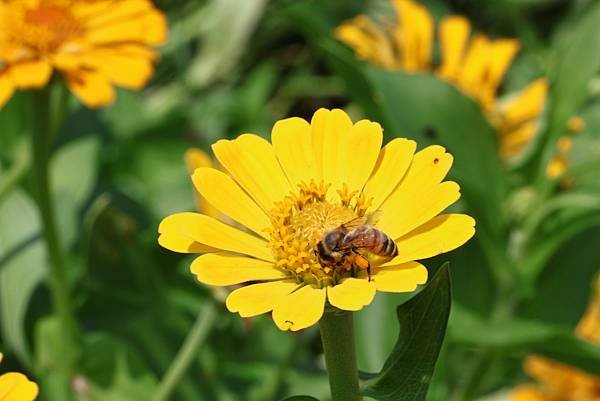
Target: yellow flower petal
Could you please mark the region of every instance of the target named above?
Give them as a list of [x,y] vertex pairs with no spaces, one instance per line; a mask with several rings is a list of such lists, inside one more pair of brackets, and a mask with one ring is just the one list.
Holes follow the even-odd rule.
[[94,108],[104,106],[113,102],[115,98],[115,92],[112,86],[104,76],[97,72],[82,69],[72,72],[66,72],[65,76],[68,87],[87,107]]
[[14,92],[14,85],[9,75],[6,71],[2,72],[0,70],[0,109],[7,103],[12,96]]
[[543,393],[534,387],[529,385],[521,385],[511,392],[509,397],[509,401],[552,401],[553,398],[548,397]]
[[338,162],[338,154],[340,150],[340,145],[347,137],[348,133],[352,127],[352,123],[350,119],[344,111],[337,109],[330,110],[324,109],[319,109],[313,116],[311,123],[311,133],[315,160],[317,164],[317,170],[320,176],[324,179],[326,183],[333,183],[338,182],[338,178],[340,174]]
[[272,145],[261,137],[251,134],[244,134],[233,140],[220,140],[212,146],[215,155],[219,161],[244,190],[249,193],[262,208],[267,212],[271,211],[275,203],[280,201],[291,192],[291,187],[275,156]]
[[47,84],[52,72],[52,66],[45,60],[32,60],[30,61],[17,63],[11,67],[11,74],[14,80],[15,87],[26,89],[43,87]]
[[500,39],[492,42],[490,49],[490,62],[487,77],[487,81],[486,85],[488,86],[490,91],[496,91],[501,81],[513,60],[520,47],[519,41],[514,39]]
[[243,232],[213,218],[197,213],[184,212],[171,215],[162,220],[159,226],[159,234],[178,235],[211,247],[252,256],[268,261],[273,261],[273,256],[266,241],[247,233]]
[[353,49],[356,53],[358,58],[381,66],[388,69],[397,68],[399,65],[394,49],[390,40],[375,24],[371,18],[363,15],[359,15],[353,19],[344,23],[337,28],[334,35],[341,41]]
[[440,184],[429,190],[423,191],[413,203],[410,210],[401,209],[402,205],[397,205],[396,213],[392,212],[394,206],[390,203],[388,211],[382,219],[383,224],[377,224],[386,234],[392,238],[397,238],[420,226],[440,213],[455,202],[460,198],[460,187],[454,182],[448,181]]
[[458,86],[472,96],[477,97],[485,76],[486,69],[489,62],[490,46],[490,42],[488,38],[480,34],[476,34],[471,41],[470,45],[466,53],[462,67],[459,72],[458,79]]
[[[453,188],[449,185],[440,189],[436,188],[448,172],[453,162],[453,158],[442,146],[434,145],[422,150],[415,155],[407,173],[396,188],[380,207],[381,217],[376,226],[394,239],[417,226],[413,225],[420,221],[421,216],[413,213],[414,209],[424,204],[437,205],[439,209],[444,202],[449,202],[446,207],[456,199],[458,188]],[[434,199],[430,199],[432,193],[439,195]],[[430,201],[436,201],[431,204]]]
[[521,91],[500,104],[500,108],[499,112],[503,121],[503,125],[509,127],[513,127],[530,120],[538,117],[543,110],[548,90],[548,83],[546,79],[539,79],[534,81]]
[[0,400],[5,401],[33,401],[37,396],[39,391],[37,384],[31,381],[23,374],[14,372],[9,372],[0,376]]
[[271,223],[269,218],[265,213],[237,184],[231,177],[222,172],[212,168],[197,168],[192,177],[193,182],[197,190],[208,202],[219,210],[225,215],[245,226],[266,239],[270,238],[265,230],[271,227]]
[[153,60],[149,58],[134,56],[121,51],[118,47],[110,47],[108,48],[100,48],[88,50],[81,58],[84,65],[88,68],[93,69],[103,75],[106,79],[112,83],[126,88],[135,89],[139,89],[143,88],[151,77],[154,71]]
[[409,262],[403,264],[386,266],[376,269],[372,277],[372,281],[378,291],[399,293],[402,292],[411,292],[417,289],[417,285],[423,284],[427,281],[428,273],[427,269],[419,263],[415,262]]
[[161,246],[172,251],[182,253],[204,253],[218,251],[218,249],[201,244],[187,237],[177,234],[170,233],[166,234],[160,234],[158,241]]
[[370,304],[374,297],[376,292],[375,283],[366,279],[348,278],[333,287],[327,287],[327,296],[330,303],[339,309],[351,311],[357,311]]
[[[188,173],[192,175],[197,168],[204,167],[213,167],[213,162],[210,156],[203,151],[197,148],[190,148],[185,152],[184,157]],[[218,219],[220,215],[219,211],[213,206],[202,196],[196,191],[196,195],[195,198],[198,211],[204,214]]]
[[191,266],[191,272],[196,275],[199,282],[209,285],[220,286],[227,286],[252,281],[283,279],[287,277],[281,270],[276,268],[273,263],[251,258],[224,253],[212,253],[197,257],[193,262]]
[[416,142],[405,138],[396,138],[388,143],[381,151],[373,172],[365,186],[363,192],[367,199],[372,199],[371,208],[376,210],[396,187],[401,180],[411,164],[416,147]]
[[352,126],[348,133],[343,137],[338,145],[337,175],[333,181],[331,181],[333,190],[342,189],[345,184],[350,192],[362,190],[367,180],[371,174],[377,161],[383,139],[383,134],[381,126],[377,123],[366,120],[361,120]]
[[399,255],[384,265],[386,266],[397,265],[405,262],[429,258],[452,250],[462,245],[474,235],[475,231],[475,221],[471,216],[460,214],[445,214],[436,217],[404,236],[395,241],[398,247]]
[[500,154],[505,159],[512,158],[521,152],[532,140],[537,132],[539,125],[538,121],[532,121],[522,125],[515,129],[508,132],[502,133],[499,139],[500,143]]
[[105,4],[104,11],[100,13],[90,15],[86,22],[86,39],[95,44],[101,44],[131,42],[140,42],[148,44],[161,44],[167,39],[167,28],[166,17],[152,6],[151,2],[147,0],[137,0],[139,1],[105,2],[100,2]]
[[205,152],[197,148],[190,148],[185,152],[184,157],[188,173],[191,175],[194,173],[197,168],[206,167],[214,167],[213,162],[210,156]]
[[279,301],[285,297],[298,287],[298,284],[292,281],[274,281],[246,286],[235,290],[229,294],[226,300],[226,307],[231,312],[238,312],[241,317],[250,317],[262,314],[271,311]]
[[433,37],[433,19],[425,7],[412,0],[395,0],[394,3],[399,23],[394,32],[398,47],[402,52],[402,67],[408,71],[416,71],[426,69],[430,66]]
[[286,330],[297,331],[308,327],[318,322],[323,314],[326,296],[326,292],[325,288],[317,289],[309,285],[307,285],[294,292],[278,300],[273,310],[273,320],[280,330]]
[[450,16],[442,19],[440,23],[439,36],[442,62],[438,71],[441,77],[452,80],[456,77],[462,64],[469,35],[470,29],[470,24],[468,20],[461,16]]
[[282,120],[276,122],[272,130],[271,137],[274,150],[277,157],[293,189],[296,189],[301,182],[309,183],[313,180],[318,183],[321,180],[313,154],[312,141],[310,130],[310,124],[303,119],[295,117]]

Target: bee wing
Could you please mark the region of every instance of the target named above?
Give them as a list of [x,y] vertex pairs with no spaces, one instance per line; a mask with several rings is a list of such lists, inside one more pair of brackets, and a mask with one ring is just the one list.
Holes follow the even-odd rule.
[[348,232],[366,223],[368,219],[366,216],[361,216],[344,223],[340,227],[347,232]]
[[376,224],[380,219],[382,215],[382,211],[381,210],[377,210],[368,215],[367,219],[365,224],[371,226],[375,226]]
[[354,248],[371,248],[377,245],[377,231],[371,227],[362,225],[364,226],[352,231],[345,236],[343,240],[344,243],[349,245]]

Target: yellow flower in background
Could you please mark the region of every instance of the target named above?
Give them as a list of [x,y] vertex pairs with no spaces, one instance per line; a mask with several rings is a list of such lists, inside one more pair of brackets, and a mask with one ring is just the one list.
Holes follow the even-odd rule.
[[[569,154],[573,146],[573,139],[567,135],[563,136],[557,141],[555,154],[546,167],[546,175],[549,179],[553,180],[563,176],[568,169],[569,161]],[[571,135],[576,135],[585,129],[585,121],[579,116],[573,116],[567,122],[567,133]],[[571,183],[569,179],[563,182],[568,187]]]
[[[344,111],[320,109],[314,115],[310,123],[300,118],[290,118],[279,121],[273,127],[270,142],[254,134],[244,134],[233,140],[221,140],[213,145],[213,151],[224,171],[209,167],[195,169],[192,178],[198,192],[221,213],[246,229],[239,229],[202,213],[179,213],[166,217],[159,226],[159,244],[175,252],[194,253],[207,246],[215,250],[194,259],[191,269],[199,281],[208,285],[221,286],[250,283],[230,293],[225,303],[230,311],[249,317],[271,312],[276,325],[283,330],[299,330],[315,324],[323,314],[326,302],[340,309],[354,311],[370,303],[377,290],[388,292],[410,292],[427,281],[427,269],[417,261],[455,249],[474,235],[475,220],[464,214],[439,214],[461,197],[457,183],[443,180],[451,166],[453,159],[442,146],[431,146],[415,153],[416,142],[402,138],[395,139],[382,148],[382,129],[379,124],[364,119],[354,124]],[[363,218],[373,219],[369,223],[395,241],[400,253],[392,260],[379,258],[358,249],[360,256],[371,262],[371,276],[352,262],[351,254],[338,265],[321,264],[316,247],[325,235],[343,224]]]
[[88,107],[97,107],[109,104],[115,100],[114,86],[140,90],[152,76],[158,54],[150,47],[163,43],[167,36],[166,17],[148,0],[130,0],[124,1],[102,0],[0,0],[0,108],[8,101],[16,89],[40,88],[46,86],[54,69],[61,73],[71,91]]
[[[536,356],[531,356],[526,359],[524,366],[525,372],[539,383],[539,386],[529,385],[523,385],[514,390],[511,396],[511,401],[600,401],[600,377],[594,376],[575,368],[555,362],[549,359]],[[579,337],[594,344],[600,345],[600,276],[595,281],[595,286],[591,301],[584,315],[576,328],[576,332]]]
[[[39,390],[37,384],[31,381],[23,374],[15,372],[10,372],[0,375],[0,401],[31,401],[36,399]],[[0,352],[0,363],[2,360],[3,356]]]
[[434,21],[425,7],[411,0],[393,0],[397,23],[392,25],[386,30],[380,29],[371,18],[361,15],[341,25],[336,31],[336,36],[355,50],[358,57],[373,64],[392,70],[397,69],[409,71],[426,71],[430,69],[431,63],[431,54],[433,43]]
[[491,39],[481,33],[471,34],[471,25],[466,18],[459,16],[444,17],[440,22],[438,30],[440,53],[440,64],[436,69],[431,66],[434,31],[433,20],[426,8],[412,0],[392,0],[397,18],[385,29],[379,28],[371,18],[362,15],[344,23],[336,29],[335,36],[354,50],[359,58],[389,70],[402,70],[410,72],[429,71],[450,82],[477,102],[497,131],[501,157],[510,158],[520,153],[535,135],[539,126],[539,118],[544,109],[548,83],[545,79],[538,79],[517,93],[501,100],[497,100],[497,91],[520,46],[516,39]]

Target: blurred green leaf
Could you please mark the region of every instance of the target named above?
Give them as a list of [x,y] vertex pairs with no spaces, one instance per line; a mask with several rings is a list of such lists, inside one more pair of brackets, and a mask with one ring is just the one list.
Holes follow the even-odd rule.
[[46,254],[43,242],[39,240],[40,224],[37,210],[33,202],[26,194],[19,190],[14,190],[0,205],[0,270],[0,323],[3,340],[25,365],[29,366],[31,362],[28,343],[28,338],[25,328],[25,320],[32,294],[46,275]]
[[115,401],[150,400],[157,387],[157,379],[149,373],[142,358],[136,353],[135,348],[110,334],[100,333],[93,333],[86,337],[81,378],[87,382],[91,399],[101,401]]
[[[488,347],[498,350],[515,352],[521,354],[535,353],[584,370],[596,375],[600,375],[600,347],[579,339],[571,332],[569,328],[520,319],[513,319],[494,322],[488,322],[472,316],[460,318],[462,324],[453,324],[449,332],[449,339],[469,346]],[[462,313],[461,309],[456,309],[455,312]]]
[[336,40],[333,35],[333,26],[335,22],[327,18],[319,7],[314,3],[295,2],[285,9],[285,13],[289,18],[314,46],[320,50],[325,60],[335,73],[344,79],[349,93],[356,103],[360,105],[364,111],[369,117],[382,123],[384,127],[388,125],[386,119],[379,107],[379,99],[375,99],[371,84],[358,64],[352,51]]
[[58,197],[65,196],[71,199],[75,204],[80,206],[88,198],[95,183],[98,168],[100,144],[97,136],[91,135],[66,144],[57,151],[52,160],[51,171],[51,180],[54,192]]
[[[529,318],[533,318],[549,323],[574,326],[582,315],[588,301],[589,291],[594,275],[600,272],[600,254],[597,249],[600,242],[600,218],[595,218],[596,227],[590,227],[576,235],[571,235],[569,240],[563,243],[551,256],[546,262],[547,266],[539,277],[537,284],[537,290],[523,306],[520,315]],[[588,221],[583,221],[587,225],[591,223]]]
[[546,145],[539,166],[538,177],[540,181],[546,180],[545,171],[547,163],[553,157],[555,150],[554,144],[560,136],[565,134],[568,118],[577,114],[583,102],[588,95],[588,86],[591,80],[600,68],[600,23],[600,2],[592,2],[582,13],[576,24],[574,23],[564,30],[554,43],[555,57],[556,61],[554,67],[549,74],[550,84],[550,102],[548,116],[549,125]]
[[397,309],[397,315],[400,326],[400,332],[398,341],[382,370],[376,377],[367,381],[363,390],[363,394],[381,401],[408,401],[425,400],[428,388],[445,334],[451,305],[451,289],[449,268],[447,262],[438,271],[428,284],[420,293]]
[[394,346],[397,339],[397,325],[395,320],[388,318],[394,314],[398,304],[403,303],[410,298],[413,294],[396,294],[379,292],[376,296],[372,303],[362,310],[354,314],[354,320],[358,365],[360,370],[367,372],[375,372],[381,370],[382,367]]
[[283,399],[280,401],[319,401],[319,400],[313,397],[309,396],[300,395],[298,396],[294,396]]

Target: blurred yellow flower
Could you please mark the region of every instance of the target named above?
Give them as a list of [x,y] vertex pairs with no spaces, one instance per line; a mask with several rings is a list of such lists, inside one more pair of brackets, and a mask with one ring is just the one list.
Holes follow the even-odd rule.
[[578,116],[572,116],[567,122],[567,128],[570,134],[578,134],[582,132],[585,128],[586,126],[585,121],[582,117]]
[[0,108],[8,101],[16,89],[40,88],[46,86],[55,68],[61,73],[71,91],[88,107],[97,107],[109,104],[115,99],[114,85],[134,89],[141,89],[152,76],[157,54],[150,46],[165,42],[167,35],[166,17],[153,6],[150,0],[130,0],[124,1],[102,0],[0,0]]
[[396,15],[395,21],[385,30],[380,28],[369,17],[362,15],[344,23],[335,30],[336,37],[354,50],[359,58],[390,70],[402,70],[410,72],[429,71],[450,82],[478,103],[498,133],[501,156],[508,159],[516,155],[533,139],[539,125],[538,120],[544,108],[548,85],[546,79],[538,79],[517,93],[501,100],[497,100],[497,91],[520,46],[517,39],[491,39],[480,33],[471,35],[471,25],[466,18],[459,16],[444,17],[440,22],[438,30],[441,62],[437,68],[432,68],[432,56],[434,25],[433,20],[426,8],[412,0],[392,0]]
[[[569,153],[573,146],[573,139],[568,136],[563,136],[556,142],[556,150],[554,156],[550,161],[546,167],[546,176],[551,180],[556,179],[564,175],[567,170],[569,163]],[[585,121],[579,116],[572,116],[567,122],[567,133],[571,135],[579,134],[581,131],[585,129]],[[570,180],[567,180],[562,182],[567,186],[570,186]]]
[[[37,396],[39,391],[37,384],[31,381],[23,374],[15,372],[11,372],[0,375],[0,401],[33,401]],[[3,356],[0,352],[0,363]]]
[[[539,386],[529,385],[523,385],[514,390],[511,396],[511,401],[600,401],[600,377],[592,375],[575,368],[555,362],[546,358],[531,356],[526,359],[524,366],[525,372],[539,383]],[[584,315],[576,328],[576,332],[579,337],[592,343],[600,345],[600,276],[595,280],[595,287],[592,299]]]
[[[442,182],[454,159],[440,146],[430,146],[416,153],[416,142],[402,138],[395,139],[381,149],[383,137],[380,124],[365,119],[353,124],[344,111],[320,109],[314,115],[310,123],[300,118],[290,118],[279,121],[273,127],[270,142],[254,134],[244,134],[233,140],[221,140],[213,145],[214,154],[225,172],[209,167],[195,169],[192,179],[199,193],[221,213],[247,229],[243,231],[202,213],[179,213],[166,217],[159,226],[159,244],[176,252],[194,253],[207,246],[215,250],[195,259],[190,268],[199,281],[208,285],[223,286],[251,283],[232,292],[225,301],[228,309],[245,317],[271,312],[276,325],[283,330],[299,330],[315,324],[322,316],[326,302],[340,309],[355,311],[370,303],[376,291],[397,292],[413,291],[427,280],[427,269],[416,261],[455,249],[473,236],[475,220],[462,214],[439,214],[460,197],[459,186],[451,181]],[[327,267],[319,262],[316,247],[326,233],[353,219],[373,217],[373,225],[394,240],[400,252],[393,260],[379,259],[367,253],[361,254],[371,261],[371,280],[365,271],[347,263]]]

